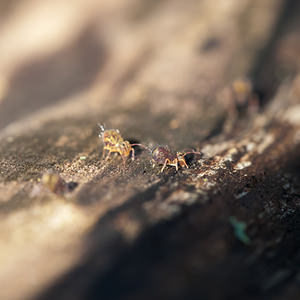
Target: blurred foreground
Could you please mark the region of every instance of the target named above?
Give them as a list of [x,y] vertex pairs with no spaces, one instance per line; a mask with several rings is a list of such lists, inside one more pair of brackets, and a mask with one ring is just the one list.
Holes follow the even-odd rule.
[[[0,173],[0,299],[267,299],[298,299],[299,291],[300,174],[299,169],[300,135],[300,3],[295,0],[235,0],[139,1],[96,0],[50,1],[25,0],[21,1],[3,1],[0,5]],[[160,174],[161,165],[153,168],[148,151],[137,151],[137,159],[123,166],[121,158],[117,155],[107,162],[101,160],[102,145],[98,135],[97,123],[106,124],[106,128],[118,128],[126,140],[151,146],[165,143],[177,151],[192,149],[203,152],[203,156],[187,155],[188,169],[168,167]]]

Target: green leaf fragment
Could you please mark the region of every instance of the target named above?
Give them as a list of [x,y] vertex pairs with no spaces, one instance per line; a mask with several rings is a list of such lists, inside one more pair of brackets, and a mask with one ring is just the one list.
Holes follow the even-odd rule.
[[237,239],[238,239],[245,244],[248,245],[251,243],[251,239],[248,236],[245,231],[247,227],[247,225],[245,222],[239,221],[233,216],[232,215],[229,219],[229,221],[231,224],[234,230],[234,233]]

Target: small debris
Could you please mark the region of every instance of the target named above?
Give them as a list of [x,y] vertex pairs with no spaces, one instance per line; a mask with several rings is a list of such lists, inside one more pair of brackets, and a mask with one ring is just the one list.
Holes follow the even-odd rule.
[[245,196],[249,193],[248,191],[244,191],[240,193],[235,195],[235,199],[240,199]]
[[287,183],[283,185],[283,189],[288,190],[290,188],[290,184],[288,183]]
[[78,183],[74,182],[70,182],[68,183],[63,179],[58,175],[60,174],[52,173],[47,173],[45,174],[44,174],[41,181],[49,190],[58,195],[63,195],[66,193],[73,191],[78,185]]
[[249,245],[251,242],[250,238],[247,235],[245,231],[247,227],[247,225],[245,222],[239,221],[233,216],[232,215],[229,219],[229,221],[231,224],[234,230],[234,233],[237,239],[238,239],[246,245]]
[[247,167],[251,166],[252,162],[251,164],[251,161],[246,161],[238,163],[235,167],[236,168],[234,169],[241,170]]

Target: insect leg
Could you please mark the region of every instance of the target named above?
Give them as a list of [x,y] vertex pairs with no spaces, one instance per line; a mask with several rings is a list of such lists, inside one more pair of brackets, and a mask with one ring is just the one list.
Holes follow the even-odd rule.
[[131,148],[132,153],[132,157],[131,158],[133,162],[135,159],[135,152],[134,148]]
[[107,149],[103,148],[102,159],[103,160],[105,156],[106,152],[106,150]]
[[183,162],[184,167],[189,168],[184,158],[182,159],[181,160],[182,164]]
[[133,143],[135,144],[130,144],[130,146],[138,146],[143,148],[151,152],[151,149],[148,147],[142,144],[138,143]]
[[166,166],[166,165],[170,163],[170,160],[169,159],[165,159],[164,165],[163,166],[160,172],[161,174],[163,172]]
[[108,160],[111,153],[110,149],[108,153],[108,154],[105,159],[106,162]]
[[121,156],[123,161],[123,165],[125,168],[126,162],[126,156],[125,156],[121,154]]
[[152,164],[152,168],[154,168],[156,165],[155,161],[153,159],[151,160]]

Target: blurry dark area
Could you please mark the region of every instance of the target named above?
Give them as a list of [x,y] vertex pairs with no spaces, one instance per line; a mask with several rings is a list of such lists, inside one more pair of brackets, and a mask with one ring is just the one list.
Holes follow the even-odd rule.
[[297,74],[299,66],[299,58],[297,53],[300,45],[300,22],[299,18],[300,12],[300,5],[299,1],[289,0],[284,2],[281,14],[275,26],[266,46],[261,52],[258,57],[257,63],[253,67],[250,73],[250,78],[253,78],[254,85],[261,99],[262,104],[268,101],[274,97],[278,87],[282,81],[292,78]]
[[[300,180],[299,164],[300,140],[300,2],[296,0],[200,0],[150,0],[100,1],[92,0],[22,0],[18,1],[2,1],[0,5],[0,255],[0,299],[15,300],[139,299],[286,300],[299,299],[300,254],[299,250]],[[166,149],[159,158],[153,154],[153,149]]]

